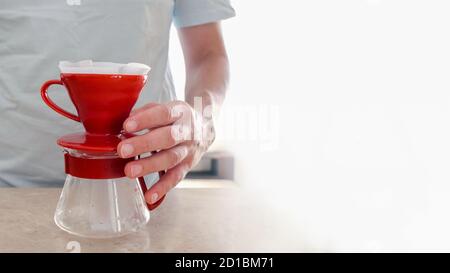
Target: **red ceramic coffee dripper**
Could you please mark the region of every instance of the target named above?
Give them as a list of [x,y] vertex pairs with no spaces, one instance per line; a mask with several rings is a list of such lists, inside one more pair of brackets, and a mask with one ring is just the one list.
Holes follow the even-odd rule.
[[[88,133],[104,135],[116,135],[121,132],[123,123],[128,116],[137,100],[141,91],[147,80],[147,76],[143,75],[116,75],[94,74],[67,74],[61,73],[61,80],[54,80],[48,81],[41,87],[41,94],[43,99],[47,105],[60,114],[71,119],[82,123]],[[79,115],[70,113],[56,105],[48,96],[47,91],[48,87],[53,84],[57,84],[65,86],[74,105]]]
[[[78,150],[92,154],[108,152],[117,153],[117,145],[122,140],[134,135],[122,133],[123,123],[129,115],[138,98],[141,91],[147,80],[147,75],[94,74],[81,74],[61,73],[61,79],[46,81],[41,88],[41,97],[47,105],[58,113],[77,122],[81,122],[87,132],[67,135],[58,139],[58,144],[64,148]],[[115,158],[111,159],[82,159],[73,157],[65,153],[66,173],[81,177],[97,179],[105,179],[125,176],[124,171],[124,166],[130,159]],[[53,84],[62,85],[66,88],[78,114],[78,116],[63,109],[51,100],[47,92],[48,88]],[[143,177],[138,177],[143,193],[148,191]],[[163,196],[156,204],[148,205],[149,209],[154,209],[160,204],[165,196]]]

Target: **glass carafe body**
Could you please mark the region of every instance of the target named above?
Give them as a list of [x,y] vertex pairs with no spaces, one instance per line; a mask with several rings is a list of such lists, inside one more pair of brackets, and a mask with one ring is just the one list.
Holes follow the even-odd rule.
[[115,179],[84,179],[68,175],[56,209],[54,219],[56,224],[62,229],[72,234],[85,237],[98,238],[109,238],[122,236],[135,231],[146,225],[150,218],[150,214],[137,179],[130,179],[126,177]]

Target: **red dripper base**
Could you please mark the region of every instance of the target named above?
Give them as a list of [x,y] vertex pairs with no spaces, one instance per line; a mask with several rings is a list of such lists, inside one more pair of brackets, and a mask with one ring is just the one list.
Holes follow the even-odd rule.
[[[58,145],[68,150],[64,155],[65,165],[65,172],[73,176],[88,179],[111,179],[125,177],[124,169],[126,164],[135,159],[131,158],[126,159],[120,158],[117,154],[117,145],[123,140],[133,136],[133,134],[103,135],[84,133],[76,133],[63,136],[56,141]],[[143,193],[148,190],[145,181],[144,177],[139,177],[138,180]],[[151,204],[147,204],[149,209],[152,210],[159,206],[165,197],[165,194],[158,202]],[[165,172],[159,172],[161,177]],[[74,155],[69,151],[75,151]]]

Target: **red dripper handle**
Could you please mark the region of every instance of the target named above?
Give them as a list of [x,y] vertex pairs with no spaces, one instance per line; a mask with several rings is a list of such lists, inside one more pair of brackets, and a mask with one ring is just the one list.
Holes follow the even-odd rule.
[[41,88],[41,96],[44,102],[52,109],[58,113],[68,118],[78,122],[82,122],[78,116],[67,111],[58,106],[56,103],[51,100],[47,92],[49,87],[52,85],[60,85],[64,86],[63,82],[60,80],[49,80],[44,83]]

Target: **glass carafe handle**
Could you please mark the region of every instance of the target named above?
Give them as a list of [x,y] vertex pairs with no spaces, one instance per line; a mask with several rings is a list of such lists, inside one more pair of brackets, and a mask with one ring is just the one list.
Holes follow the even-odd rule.
[[[161,204],[165,197],[165,195],[163,195],[158,201],[152,204],[147,203],[147,206],[149,210],[153,210],[155,209]],[[145,182],[145,178],[143,177],[139,177],[138,180],[140,184],[144,196],[148,189]],[[159,173],[159,177],[160,177],[165,174],[165,171],[160,171]]]
[[[157,208],[162,202],[164,199],[166,195],[163,195],[158,201],[152,204],[147,203],[147,206],[149,210],[153,210]],[[144,177],[139,177],[138,180],[143,193],[145,196],[145,194],[148,190]],[[160,179],[165,173],[165,171],[161,171],[159,172],[158,172]],[[156,153],[157,152],[151,152],[150,154],[152,155]],[[137,158],[139,159],[142,157],[138,155]]]

